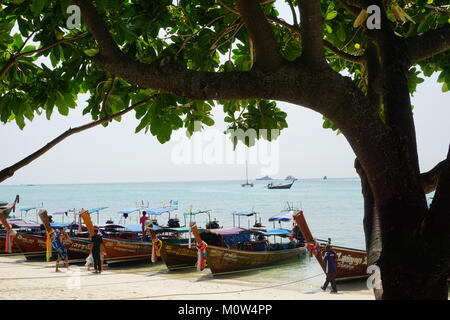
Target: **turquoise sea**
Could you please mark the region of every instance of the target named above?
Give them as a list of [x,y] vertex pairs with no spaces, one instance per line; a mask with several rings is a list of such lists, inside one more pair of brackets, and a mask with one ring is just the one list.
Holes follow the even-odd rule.
[[[37,185],[0,186],[0,200],[10,201],[19,193],[21,200],[18,209],[42,204],[49,214],[73,208],[78,209],[83,208],[87,209],[104,206],[109,207],[100,213],[98,222],[103,223],[110,218],[117,223],[121,220],[122,216],[118,211],[136,206],[136,202],[148,203],[150,208],[160,207],[161,201],[177,200],[179,203],[177,216],[183,224],[183,214],[192,206],[193,210],[204,209],[212,209],[212,218],[216,218],[222,227],[233,227],[232,212],[254,210],[258,212],[263,224],[272,229],[273,223],[268,223],[268,218],[276,214],[285,207],[287,202],[303,210],[308,223],[314,237],[321,239],[331,238],[333,244],[364,249],[363,218],[363,201],[359,178],[339,179],[324,179],[300,179],[288,190],[267,190],[267,181],[254,181],[254,187],[241,187],[241,181],[163,182],[95,184]],[[287,282],[320,274],[320,268],[314,259],[305,258],[283,266],[245,273],[238,276],[240,281],[279,283]],[[136,213],[129,215],[127,223],[136,224],[138,218]],[[206,215],[199,215],[197,219],[198,226],[205,226]],[[35,211],[31,210],[24,218],[32,221],[36,219]],[[165,224],[168,218],[167,214],[159,218],[158,222]],[[248,219],[244,217],[241,221],[241,226],[248,227]],[[316,285],[323,280],[321,276],[310,281]],[[282,223],[283,228],[292,228],[292,223]],[[61,222],[61,216],[54,216],[54,222]],[[163,265],[154,266],[161,271],[165,269]],[[20,211],[16,209],[15,215],[20,218]],[[284,182],[278,179],[275,184]],[[255,218],[250,218],[252,225]],[[69,222],[67,216],[64,222]],[[147,268],[145,265],[137,268]],[[193,277],[199,276],[194,272]],[[93,221],[97,223],[95,215]]]

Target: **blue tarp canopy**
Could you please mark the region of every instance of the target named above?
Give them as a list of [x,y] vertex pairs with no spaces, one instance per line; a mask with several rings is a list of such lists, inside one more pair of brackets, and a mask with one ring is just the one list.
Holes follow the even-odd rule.
[[147,213],[151,215],[160,215],[166,212],[170,212],[178,209],[176,208],[178,207],[159,207],[161,208],[150,209],[146,210]]
[[126,224],[128,225],[123,225],[125,228],[133,232],[142,232],[142,225],[138,224]]
[[134,212],[137,211],[144,209],[143,207],[133,207],[135,208],[131,208],[118,211],[120,213],[125,214],[129,214]]
[[270,222],[275,221],[282,221],[286,222],[292,220],[293,215],[294,211],[292,210],[284,210],[279,213],[278,214],[271,217],[269,219]]
[[238,211],[240,212],[235,212],[231,213],[234,215],[243,216],[251,216],[257,213],[253,211],[252,212],[248,211]]
[[[51,225],[50,223],[51,227],[57,229],[62,227],[64,228],[68,227],[73,223],[51,223]],[[73,224],[76,225],[78,224]]]
[[27,212],[31,210],[39,208],[39,207],[34,206],[36,207],[21,208],[20,211],[24,211]]
[[98,208],[89,209],[88,212],[91,213],[95,213],[105,209],[109,207],[96,207]]
[[273,235],[277,235],[284,236],[282,235],[289,236],[291,235],[291,231],[286,229],[271,229],[273,230],[268,230],[262,233],[267,236]]
[[212,210],[197,210],[199,211],[185,212],[184,215],[197,215],[203,213],[207,213],[211,211]]

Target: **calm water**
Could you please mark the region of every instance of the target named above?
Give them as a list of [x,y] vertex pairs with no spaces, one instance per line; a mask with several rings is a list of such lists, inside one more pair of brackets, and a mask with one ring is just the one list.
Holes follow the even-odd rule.
[[[364,249],[363,218],[363,202],[359,179],[308,179],[296,181],[291,190],[268,190],[265,186],[267,181],[256,181],[253,188],[241,188],[242,181],[186,182],[137,183],[115,184],[42,185],[28,186],[0,186],[0,200],[11,201],[18,193],[21,197],[19,208],[35,206],[43,203],[44,207],[49,213],[75,208],[90,208],[108,206],[99,215],[100,224],[111,218],[118,224],[122,217],[119,210],[133,207],[142,200],[152,208],[160,206],[160,201],[179,200],[178,216],[183,223],[182,214],[192,205],[193,210],[202,209],[212,209],[212,218],[216,218],[223,227],[232,227],[233,223],[231,212],[243,210],[254,210],[260,213],[263,225],[272,228],[273,224],[268,222],[268,218],[282,210],[288,201],[296,207],[303,209],[310,228],[314,236],[321,239],[331,238],[333,244]],[[240,281],[282,283],[309,277],[321,272],[314,259],[306,258],[275,268],[243,273],[237,277]],[[194,272],[182,274],[189,277],[209,277],[209,271],[205,270],[200,274]],[[136,266],[137,269],[147,268],[164,273],[164,265],[147,266]],[[127,223],[137,223],[137,212],[129,216]],[[205,226],[206,216],[198,216],[197,221],[200,226]],[[35,211],[29,211],[28,216],[22,215],[29,220],[36,220]],[[241,226],[248,227],[248,218],[242,218]],[[160,223],[167,223],[168,214],[159,219]],[[324,277],[319,277],[306,282],[317,283]],[[292,228],[292,223],[283,223],[281,227]],[[54,221],[61,222],[61,216],[54,216]],[[14,214],[20,218],[20,210]],[[237,278],[231,275],[228,279]],[[98,220],[95,215],[92,220]]]

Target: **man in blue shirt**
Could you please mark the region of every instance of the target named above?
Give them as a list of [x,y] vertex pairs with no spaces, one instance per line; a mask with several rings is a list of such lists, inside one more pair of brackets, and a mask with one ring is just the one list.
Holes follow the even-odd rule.
[[57,253],[56,268],[55,272],[59,272],[59,264],[60,260],[63,260],[66,268],[69,268],[67,249],[65,248],[64,241],[67,241],[71,239],[68,236],[65,232],[63,228],[60,228],[59,231],[54,232],[52,235],[53,237],[51,242],[52,246],[52,247]]
[[329,283],[331,283],[332,290],[331,293],[337,293],[337,290],[335,278],[336,274],[337,268],[336,269],[338,259],[336,254],[332,249],[331,245],[327,245],[325,250],[326,250],[324,257],[324,260],[326,268],[325,272],[326,272],[327,277],[325,282],[321,289],[325,291],[327,288]]

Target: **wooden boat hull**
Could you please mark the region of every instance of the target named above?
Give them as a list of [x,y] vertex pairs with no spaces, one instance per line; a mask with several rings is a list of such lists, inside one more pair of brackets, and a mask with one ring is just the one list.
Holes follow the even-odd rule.
[[[0,254],[7,254],[9,253],[5,252],[5,236],[0,236]],[[15,242],[13,242],[12,253],[19,253],[21,252],[19,248]]]
[[[368,277],[367,270],[367,254],[365,251],[356,249],[341,247],[333,245],[332,250],[337,254],[338,260],[336,268],[337,269],[336,278],[337,281],[343,281],[348,280]],[[325,249],[326,243],[320,243],[320,254],[323,256],[325,253]]]
[[150,262],[152,251],[152,242],[134,241],[127,241],[112,239],[104,238],[103,240],[107,255],[104,259],[108,262],[112,262],[135,261],[144,260],[148,259]]
[[[43,235],[21,234],[19,233],[14,240],[20,250],[24,255],[27,260],[45,259],[46,255],[46,237]],[[67,251],[69,260],[85,259],[89,254],[89,248],[88,244],[78,241],[77,238],[71,238],[71,241],[65,244]],[[55,257],[56,252],[52,250],[52,257]]]
[[213,246],[207,246],[206,251],[206,259],[208,266],[214,275],[222,274],[255,268],[269,265],[284,262],[299,257],[305,253],[306,249],[302,247],[277,251],[247,251],[227,249],[225,248]]
[[197,250],[194,244],[190,249],[187,245],[171,244],[163,242],[160,254],[162,259],[166,265],[169,270],[176,270],[183,269],[191,267],[195,267],[197,260]]

